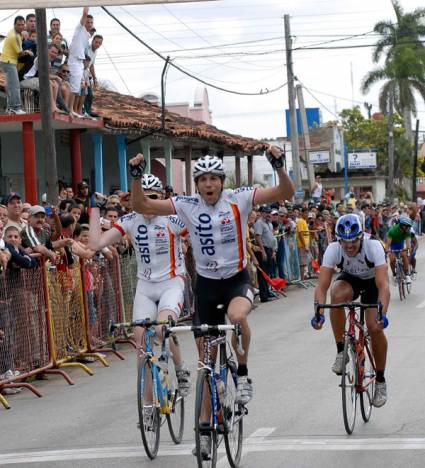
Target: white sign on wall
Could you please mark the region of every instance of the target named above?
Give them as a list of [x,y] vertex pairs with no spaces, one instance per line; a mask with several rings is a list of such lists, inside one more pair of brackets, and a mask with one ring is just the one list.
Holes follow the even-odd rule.
[[309,154],[309,159],[311,164],[318,164],[329,163],[330,161],[330,155],[329,151],[310,151]]
[[360,152],[356,153],[348,153],[348,169],[373,169],[377,167],[377,163],[376,152]]

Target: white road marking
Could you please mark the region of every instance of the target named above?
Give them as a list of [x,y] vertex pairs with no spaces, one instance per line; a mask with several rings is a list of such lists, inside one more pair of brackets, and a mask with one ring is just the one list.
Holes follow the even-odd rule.
[[[268,436],[277,428],[260,428],[255,431],[247,438],[243,440],[242,457],[250,451],[249,447],[254,444],[263,442],[267,436]],[[227,455],[218,460],[216,467],[218,468],[223,468],[228,466],[228,462]],[[223,443],[224,445],[224,440]]]
[[424,301],[417,305],[416,308],[425,308],[425,299]]
[[[316,437],[294,438],[254,437],[255,432],[244,441],[243,453],[256,452],[316,451],[385,451],[418,450],[425,451],[425,438],[358,438],[341,436],[340,438],[322,438]],[[99,459],[107,459],[146,458],[143,448],[139,446],[125,446],[121,447],[111,447],[83,448],[64,450],[32,451],[24,452],[0,453],[0,466],[7,464],[39,463],[46,462]],[[159,450],[158,458],[170,456],[190,456],[194,444],[188,444],[176,446],[171,444],[163,444]]]

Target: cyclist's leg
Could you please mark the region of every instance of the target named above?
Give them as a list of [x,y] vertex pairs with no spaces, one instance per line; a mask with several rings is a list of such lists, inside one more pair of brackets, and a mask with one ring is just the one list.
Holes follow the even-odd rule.
[[396,274],[395,268],[396,262],[396,258],[394,254],[390,250],[389,255],[390,265],[392,272],[393,276],[397,275]]
[[234,335],[232,337],[232,344],[236,353],[239,365],[247,365],[251,334],[250,328],[248,322],[247,317],[251,310],[252,304],[246,297],[235,297],[230,303],[227,312],[231,324],[240,323],[242,335],[242,345],[244,352],[243,356],[237,352],[236,339]]
[[[152,288],[147,286],[151,283],[139,280],[137,286],[133,306],[133,321],[140,321],[149,318],[153,320],[156,319],[157,313],[157,306],[153,298],[145,294]],[[144,328],[140,327],[134,327],[134,337],[137,355],[139,356],[138,351],[142,345],[144,333]]]
[[401,256],[403,265],[403,269],[406,276],[407,275],[409,274],[409,259],[406,251],[402,251],[404,252],[401,252]]

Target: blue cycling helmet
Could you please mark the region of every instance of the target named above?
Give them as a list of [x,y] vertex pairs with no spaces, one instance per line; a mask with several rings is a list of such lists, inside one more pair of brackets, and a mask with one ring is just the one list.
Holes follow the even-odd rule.
[[354,241],[363,235],[363,231],[362,224],[358,215],[354,214],[347,214],[340,217],[337,221],[335,228],[335,233],[338,240],[349,241]]
[[402,225],[411,227],[413,226],[413,222],[409,217],[402,215],[404,216],[400,216],[399,220],[399,224]]

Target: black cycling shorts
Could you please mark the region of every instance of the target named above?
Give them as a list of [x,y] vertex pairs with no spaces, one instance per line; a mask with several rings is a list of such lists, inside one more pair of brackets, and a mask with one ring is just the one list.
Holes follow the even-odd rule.
[[375,282],[375,278],[366,279],[362,279],[358,277],[349,274],[345,272],[341,272],[336,279],[336,281],[340,280],[345,281],[350,284],[353,290],[353,296],[352,301],[356,300],[360,296],[361,303],[368,304],[373,304],[378,302],[379,292]]
[[[216,325],[225,323],[225,314],[232,299],[236,297],[244,297],[252,303],[254,296],[248,271],[245,269],[232,277],[225,279],[213,279],[207,278],[197,275],[195,291],[195,312],[193,320],[194,325],[208,324],[209,325]],[[194,335],[199,337],[199,334]]]

